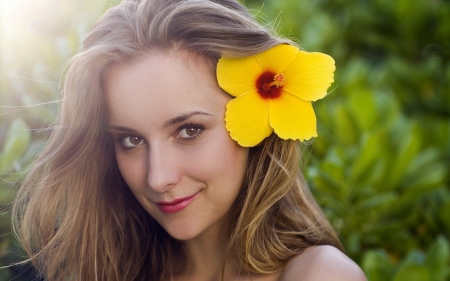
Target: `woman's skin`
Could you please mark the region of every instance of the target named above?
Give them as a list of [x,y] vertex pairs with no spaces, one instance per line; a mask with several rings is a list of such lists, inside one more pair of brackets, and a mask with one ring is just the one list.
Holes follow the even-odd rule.
[[[115,140],[116,159],[121,173],[131,190],[145,210],[175,239],[182,241],[186,254],[186,261],[174,266],[173,280],[220,281],[226,242],[226,214],[239,194],[245,171],[249,149],[241,147],[231,139],[225,128],[224,117],[227,103],[231,98],[218,87],[215,76],[202,57],[180,52],[165,53],[152,53],[137,62],[112,66],[105,76],[104,85],[109,113],[108,118],[109,131]],[[359,275],[360,269],[340,251],[328,246],[317,246],[309,249],[290,262],[284,271],[270,275],[240,275],[237,267],[227,261],[225,280],[327,280],[320,267],[334,269],[328,280],[366,280],[352,278]],[[321,272],[320,279],[314,279],[315,273],[309,268],[316,268]],[[339,272],[344,275],[340,278]]]

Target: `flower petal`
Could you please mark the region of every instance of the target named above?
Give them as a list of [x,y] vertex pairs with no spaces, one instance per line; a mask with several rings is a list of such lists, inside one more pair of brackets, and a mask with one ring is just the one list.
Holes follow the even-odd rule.
[[326,96],[328,88],[334,80],[335,63],[333,58],[325,54],[319,53],[308,53],[303,51],[299,51],[296,57],[284,71],[286,83],[282,89],[306,101],[314,101],[322,98]]
[[257,61],[255,56],[249,56],[251,57],[239,58],[220,58],[217,64],[217,78],[219,86],[225,91],[231,95],[237,97],[246,93],[249,91],[256,89],[256,80],[262,72],[260,65]]
[[257,92],[252,91],[229,101],[227,105],[227,110],[225,118],[226,124],[226,128],[230,133],[231,138],[239,143],[242,147],[251,147],[257,145],[265,138],[270,135],[273,131],[269,124],[269,100],[262,99]]
[[286,92],[283,92],[278,98],[270,100],[269,111],[269,115],[270,125],[278,136],[283,139],[292,139],[305,141],[317,136],[316,125],[316,118],[311,101],[304,101],[297,97]]
[[276,74],[280,73],[295,59],[297,54],[300,50],[298,48],[293,46],[284,44],[280,44],[263,52],[256,55],[257,60],[260,64],[263,72],[269,70]]

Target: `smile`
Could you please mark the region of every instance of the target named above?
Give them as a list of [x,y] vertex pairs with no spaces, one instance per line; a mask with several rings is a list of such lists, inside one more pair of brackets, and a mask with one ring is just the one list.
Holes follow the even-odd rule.
[[160,202],[156,203],[160,210],[166,213],[172,213],[180,211],[187,207],[195,198],[198,194],[200,192],[197,192],[197,193],[191,196],[177,199],[171,202]]

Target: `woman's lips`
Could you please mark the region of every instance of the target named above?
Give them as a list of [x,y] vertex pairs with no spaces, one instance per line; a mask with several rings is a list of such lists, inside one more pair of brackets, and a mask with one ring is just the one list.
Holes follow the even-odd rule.
[[157,202],[156,204],[160,209],[162,211],[166,213],[172,213],[180,211],[187,207],[195,198],[196,196],[199,192],[197,192],[197,193],[191,196],[177,199],[171,202]]

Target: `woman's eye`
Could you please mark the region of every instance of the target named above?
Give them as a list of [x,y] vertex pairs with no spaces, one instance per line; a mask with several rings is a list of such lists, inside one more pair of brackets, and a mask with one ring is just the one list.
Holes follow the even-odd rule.
[[120,144],[126,148],[133,148],[144,143],[144,141],[142,137],[134,136],[128,136],[121,139],[121,140]]
[[196,125],[190,125],[181,129],[178,133],[177,138],[182,139],[192,139],[198,136],[202,133],[203,129],[203,127]]

